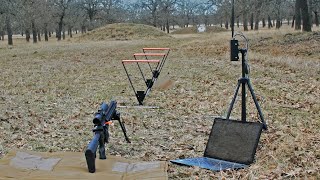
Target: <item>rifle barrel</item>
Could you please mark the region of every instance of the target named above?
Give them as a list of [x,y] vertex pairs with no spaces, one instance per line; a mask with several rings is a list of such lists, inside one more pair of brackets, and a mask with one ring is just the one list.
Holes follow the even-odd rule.
[[117,104],[117,102],[115,101],[111,101],[109,104],[108,108],[106,110],[105,115],[106,119],[105,117],[106,120],[111,120],[112,117],[115,112]]

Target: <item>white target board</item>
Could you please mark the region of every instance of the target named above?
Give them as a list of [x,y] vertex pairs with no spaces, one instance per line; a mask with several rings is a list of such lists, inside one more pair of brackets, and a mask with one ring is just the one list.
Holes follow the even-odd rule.
[[199,25],[197,29],[199,33],[202,33],[206,31],[206,26],[204,25],[200,25],[200,27]]

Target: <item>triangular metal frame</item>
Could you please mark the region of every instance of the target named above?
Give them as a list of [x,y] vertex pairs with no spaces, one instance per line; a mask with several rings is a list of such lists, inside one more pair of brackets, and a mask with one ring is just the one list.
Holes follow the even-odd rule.
[[[122,60],[122,64],[124,68],[129,81],[132,88],[138,101],[139,105],[143,105],[143,102],[145,98],[151,90],[154,84],[158,78],[164,65],[170,51],[170,48],[143,48],[143,53],[134,53],[133,55],[134,59],[130,60]],[[143,80],[146,86],[146,90],[136,90],[135,86],[134,86],[127,68],[126,68],[125,64],[126,64],[132,63],[136,63],[139,70]],[[140,65],[140,63],[147,63],[150,69],[151,73],[151,78],[147,78]],[[154,69],[151,65],[151,63],[155,63]],[[151,56],[154,59],[150,59]],[[139,58],[142,57],[144,58]]]

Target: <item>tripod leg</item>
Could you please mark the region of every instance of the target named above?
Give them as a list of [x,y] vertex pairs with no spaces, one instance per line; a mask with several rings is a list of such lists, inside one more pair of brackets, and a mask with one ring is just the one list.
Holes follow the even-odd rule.
[[[241,120],[242,122],[246,122],[246,90],[245,83],[247,82],[241,82],[242,88],[241,97],[242,95],[241,104],[241,109],[242,107],[241,114]],[[241,81],[243,81],[242,79]]]
[[254,91],[251,85],[250,81],[248,81],[248,87],[252,96],[253,99],[256,107],[258,111],[260,118],[263,124],[263,129],[267,130],[267,126],[265,122],[263,114],[259,105],[256,97],[254,93]]
[[234,94],[234,95],[229,107],[227,114],[226,119],[230,119],[229,118],[231,114],[231,110],[232,111],[236,98],[240,87],[240,82],[239,80]]

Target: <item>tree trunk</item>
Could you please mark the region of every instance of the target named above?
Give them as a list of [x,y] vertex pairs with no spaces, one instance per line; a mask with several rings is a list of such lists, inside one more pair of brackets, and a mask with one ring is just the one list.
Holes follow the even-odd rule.
[[276,29],[279,29],[281,27],[281,23],[280,18],[278,15],[276,22]]
[[156,13],[152,13],[152,17],[153,21],[152,23],[154,27],[157,27],[157,20]]
[[37,43],[37,34],[35,26],[35,23],[33,19],[32,21],[32,25],[31,23],[32,27],[32,31],[33,39],[33,43]]
[[309,11],[308,7],[308,3],[307,0],[301,0],[301,14],[303,22],[303,31],[311,32],[312,31],[311,29],[312,25],[311,23]]
[[316,11],[314,11],[315,21],[316,26],[319,27],[319,23],[318,12]]
[[291,28],[294,28],[295,20],[295,16],[294,14],[292,21]]
[[71,38],[73,37],[72,31],[72,28],[70,26],[68,29],[70,39]]
[[81,32],[82,34],[86,33],[86,27],[85,26],[81,26]]
[[45,34],[45,41],[48,41],[49,37],[48,39],[48,32],[46,27],[44,34]]
[[271,18],[268,14],[268,27],[269,29],[273,27],[272,20],[271,22]]
[[63,28],[62,35],[63,40],[65,40],[65,30]]
[[255,22],[254,30],[258,30],[259,28],[259,19],[260,18],[256,17]]
[[237,26],[239,29],[240,25],[240,21],[238,17],[237,19]]
[[276,0],[276,29],[279,29],[281,27],[282,23],[281,24],[282,19],[281,8],[282,4],[281,4],[283,0]]
[[47,26],[48,26],[46,22],[44,25],[44,29],[45,41],[48,41],[48,35]]
[[37,35],[38,35],[38,40],[40,43],[41,39],[41,35],[39,31]]
[[244,12],[243,17],[243,23],[244,31],[248,31],[248,23],[247,16],[246,12]]
[[257,30],[259,29],[260,16],[262,8],[263,2],[262,0],[256,0],[255,2],[254,0],[255,14],[255,25],[254,29]]
[[225,28],[228,29],[229,25],[228,19],[225,23]]
[[26,41],[29,42],[30,42],[30,32],[28,28],[25,32],[26,36]]
[[12,33],[11,22],[9,15],[7,15],[6,18],[6,24],[8,39],[8,45],[13,45]]
[[254,17],[253,13],[251,13],[250,22],[250,27],[252,31],[254,28]]
[[52,35],[51,31],[49,31],[49,37],[53,36]]
[[266,25],[265,18],[263,18],[262,21],[263,27],[267,26]]
[[93,20],[95,13],[93,9],[91,11],[90,9],[88,13],[89,19],[89,24],[88,31],[90,31],[94,29],[94,25]]
[[295,7],[295,15],[296,19],[295,22],[295,30],[301,30],[301,15],[300,4],[300,0],[296,0]]
[[56,33],[57,40],[60,41],[61,39],[62,33],[61,35],[63,26],[63,22],[60,18],[60,22],[58,24],[58,31]]
[[167,33],[170,33],[170,29],[168,28],[170,28],[168,16],[166,20],[166,25]]
[[0,31],[1,39],[3,41],[4,41],[4,37],[5,33],[4,31]]

